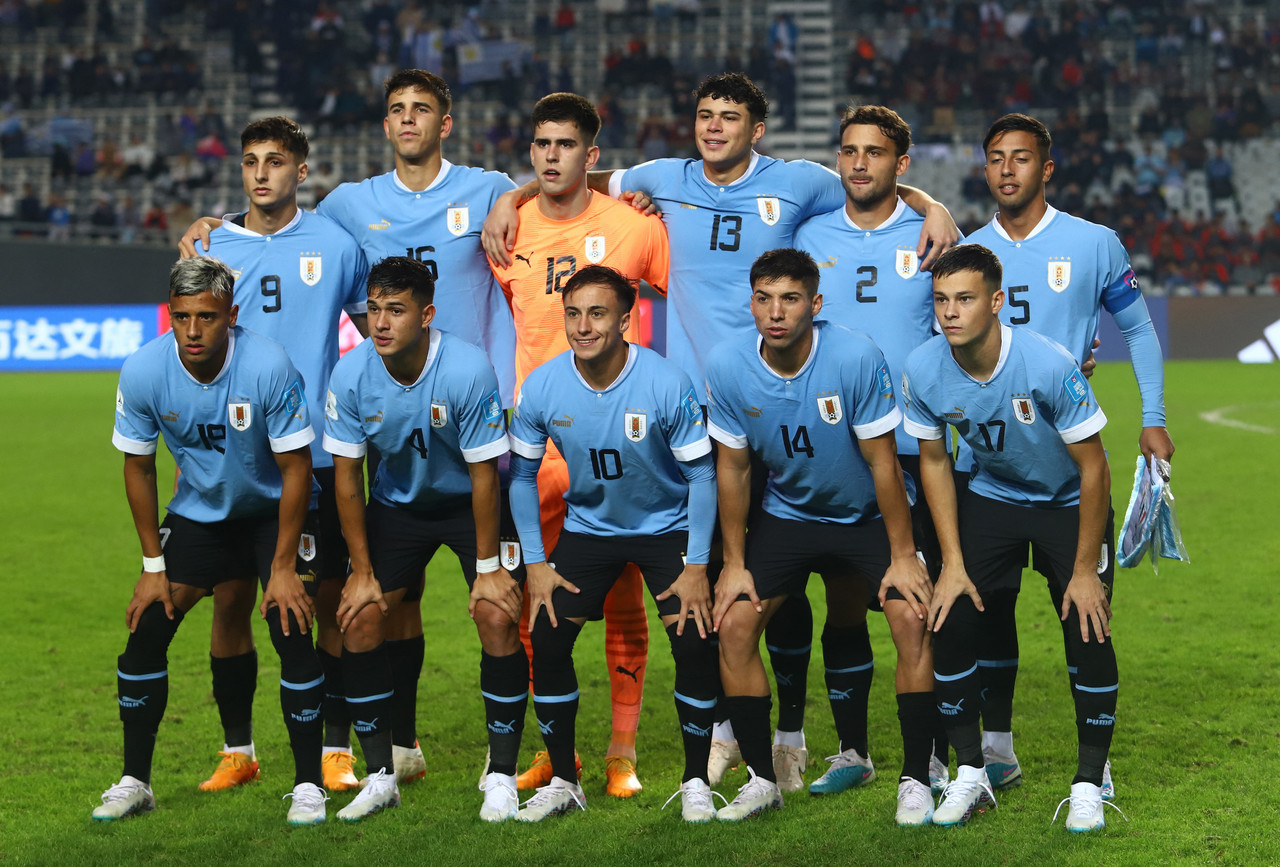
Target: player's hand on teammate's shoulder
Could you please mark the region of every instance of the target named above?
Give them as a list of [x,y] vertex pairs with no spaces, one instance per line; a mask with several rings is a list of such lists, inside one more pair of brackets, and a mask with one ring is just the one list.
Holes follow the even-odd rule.
[[126,611],[126,625],[131,633],[135,631],[142,615],[154,602],[161,602],[164,606],[166,615],[171,621],[174,617],[175,611],[171,596],[166,572],[151,572],[143,571],[135,587],[134,592]]
[[879,601],[882,607],[886,601],[888,592],[892,587],[904,596],[908,604],[919,619],[924,620],[927,615],[933,592],[933,587],[923,562],[916,556],[893,559],[881,582],[879,594]]
[[622,191],[617,201],[628,204],[643,215],[661,214],[660,208],[645,192],[633,190]]
[[950,566],[944,563],[939,579],[933,589],[928,612],[927,629],[935,633],[940,630],[955,602],[963,595],[968,595],[977,609],[983,611],[984,605],[980,595],[963,566]]
[[1072,605],[1076,607],[1080,622],[1081,638],[1086,643],[1090,642],[1090,633],[1096,636],[1099,643],[1104,643],[1110,634],[1109,623],[1112,615],[1104,584],[1093,569],[1076,570],[1064,593],[1060,617],[1062,621],[1067,621]]
[[561,587],[572,593],[578,593],[579,589],[573,584],[565,579],[549,564],[545,562],[528,564],[526,570],[530,604],[529,609],[529,624],[531,629],[536,621],[539,609],[545,607],[552,627],[558,626],[551,595],[557,587]]
[[688,620],[692,616],[701,638],[706,638],[711,626],[712,604],[712,594],[705,564],[687,564],[675,581],[664,591],[656,597],[656,601],[661,602],[673,596],[677,597],[681,603],[681,609],[677,623],[677,635],[682,635]]
[[209,253],[211,245],[210,236],[212,231],[222,226],[222,220],[210,217],[200,217],[187,229],[180,240],[179,248],[180,258],[192,258],[198,255],[196,244],[199,243],[205,253]]
[[291,563],[287,568],[273,568],[260,604],[260,614],[265,619],[272,605],[278,606],[281,625],[284,635],[290,635],[288,612],[292,612],[303,634],[309,632],[314,616],[314,604]]
[[945,206],[935,201],[927,207],[919,243],[917,247],[917,256],[921,257],[919,268],[923,271],[929,271],[938,257],[957,243],[961,236],[958,226]]
[[388,612],[388,605],[383,596],[381,586],[371,571],[365,570],[354,570],[345,582],[336,616],[340,630],[345,632],[362,609],[370,604],[377,604],[384,615]]
[[475,618],[477,603],[483,600],[496,606],[515,622],[519,622],[521,611],[522,595],[520,586],[505,569],[500,567],[497,571],[486,573],[478,573],[472,587],[468,604],[469,616]]
[[1095,337],[1092,344],[1089,355],[1080,366],[1080,370],[1087,379],[1092,377],[1093,373],[1097,365],[1097,361],[1093,351],[1101,347],[1101,340]]
[[1170,461],[1175,449],[1166,427],[1160,426],[1142,427],[1139,442],[1140,450],[1144,458],[1149,461],[1153,455],[1159,460]]
[[518,231],[519,221],[517,210],[519,191],[514,190],[503,194],[496,199],[484,222],[481,235],[481,244],[488,257],[499,266],[505,268],[511,265],[510,251],[514,249]]

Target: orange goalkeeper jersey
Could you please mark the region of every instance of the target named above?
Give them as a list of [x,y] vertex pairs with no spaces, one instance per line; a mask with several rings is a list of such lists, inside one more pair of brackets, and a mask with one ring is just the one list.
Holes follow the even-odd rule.
[[[568,349],[561,295],[562,287],[579,268],[598,263],[615,269],[630,279],[643,279],[665,294],[669,267],[669,245],[664,224],[657,215],[643,216],[630,206],[599,192],[593,194],[586,210],[577,217],[562,221],[551,220],[541,213],[534,198],[520,207],[517,243],[511,254],[511,265],[504,269],[490,262],[513,311],[516,333],[516,391],[534,368]],[[634,311],[626,340],[638,343],[638,317]]]

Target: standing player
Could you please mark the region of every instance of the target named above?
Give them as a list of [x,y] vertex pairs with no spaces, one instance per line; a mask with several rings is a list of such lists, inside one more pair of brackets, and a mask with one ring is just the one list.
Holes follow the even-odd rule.
[[[369,784],[338,816],[352,822],[399,803],[388,714],[393,688],[391,663],[384,638],[383,616],[403,602],[421,599],[424,568],[442,544],[458,556],[470,589],[470,609],[482,643],[480,688],[485,700],[491,761],[480,818],[501,822],[516,812],[515,768],[528,691],[528,659],[518,639],[520,587],[499,564],[499,481],[496,460],[508,451],[498,383],[482,350],[432,327],[434,281],[428,267],[408,257],[390,257],[372,267],[368,282],[370,338],[344,357],[335,368],[325,406],[325,448],[334,453],[339,513],[351,554],[351,574],[344,587],[339,614],[345,638],[342,660],[350,707],[370,774]],[[365,506],[364,459],[371,443],[382,457]]]
[[[579,696],[571,649],[586,619],[600,619],[606,594],[629,562],[641,568],[670,639],[675,665],[675,704],[684,742],[685,766],[680,794],[684,820],[705,823],[715,816],[711,791],[705,779],[717,686],[713,645],[707,640],[710,588],[706,570],[715,511],[714,471],[698,398],[687,376],[652,351],[625,341],[636,290],[620,273],[602,266],[588,266],[572,276],[562,288],[565,328],[572,349],[539,366],[524,383],[512,423],[511,506],[527,562],[533,647],[534,709],[552,762],[553,778],[523,805],[516,819],[531,822],[586,806],[574,772],[575,721]],[[570,467],[565,525],[549,560],[544,554],[538,519],[537,471],[550,439]]]
[[[1054,173],[1049,130],[1040,121],[1022,114],[1009,114],[994,122],[983,141],[987,182],[999,210],[990,223],[975,232],[970,240],[992,249],[1004,267],[1003,287],[1007,300],[1000,318],[1009,325],[1025,325],[1063,345],[1082,364],[1089,358],[1103,308],[1114,317],[1128,346],[1143,405],[1139,447],[1143,456],[1169,460],[1175,449],[1165,426],[1162,356],[1158,338],[1128,256],[1114,231],[1058,211],[1045,201],[1045,185]],[[1016,594],[993,604],[1008,604],[1008,610],[991,608],[992,623],[978,658],[983,682],[984,751],[993,786],[1018,785],[1022,772],[1013,749],[1011,727],[1013,695],[1018,666],[1018,643],[1015,619]],[[1108,766],[1105,787],[1108,799],[1114,795]],[[968,456],[962,448],[958,466],[968,470]],[[1043,574],[1040,555],[1033,549],[1033,564]],[[1068,673],[1073,673],[1078,664],[1068,656]]]
[[[624,189],[645,192],[661,210],[672,246],[667,313],[667,354],[697,383],[705,382],[705,359],[720,342],[753,332],[752,319],[737,295],[738,287],[748,285],[752,263],[767,250],[793,246],[794,229],[807,218],[837,209],[843,198],[838,175],[811,161],[782,161],[757,153],[753,147],[764,136],[768,102],[764,93],[744,74],[730,73],[705,78],[696,92],[695,138],[701,159],[658,159],[622,172],[592,173],[591,186],[617,197]],[[780,692],[776,763],[789,788],[800,788],[807,759],[802,724],[813,624],[807,598],[795,595],[772,621],[765,639]],[[515,241],[514,202],[537,192],[531,184],[503,198],[486,223],[485,248],[496,262],[506,263]],[[943,207],[919,191],[904,186],[901,191],[922,211],[929,207],[937,225],[926,228],[932,248],[921,264],[926,268],[935,256],[958,238],[958,231]],[[740,759],[730,726],[723,719],[716,724],[710,780],[717,785],[725,771]],[[923,256],[927,246],[923,231],[917,252]]]
[[[169,307],[172,332],[153,340],[124,362],[117,394],[113,444],[125,454],[125,490],[143,553],[143,569],[125,615],[131,635],[118,662],[118,699],[124,731],[124,769],[121,781],[105,792],[93,818],[108,821],[155,808],[150,773],[156,736],[168,699],[167,649],[186,612],[220,582],[262,580],[264,591],[260,608],[281,661],[281,705],[295,760],[295,784],[288,822],[313,825],[325,819],[321,766],[323,674],[307,633],[313,617],[308,590],[297,574],[297,552],[311,491],[309,442],[314,438],[300,376],[278,343],[239,327],[233,297],[234,275],[216,259],[180,260],[170,272]],[[181,473],[164,522],[159,521],[155,453],[162,433]]]
[[[751,777],[733,802],[718,812],[719,819],[736,821],[783,804],[769,750],[769,689],[758,645],[767,622],[788,595],[803,593],[811,571],[822,573],[837,622],[864,626],[868,600],[878,598],[888,620],[898,653],[898,701],[905,755],[898,793],[897,822],[902,825],[926,824],[932,812],[929,775],[934,713],[930,654],[923,616],[931,592],[927,572],[917,558],[912,533],[909,501],[896,455],[893,433],[901,419],[885,358],[868,337],[829,323],[813,323],[823,304],[816,263],[803,251],[783,249],[766,253],[752,266],[750,307],[759,334],[720,345],[708,363],[709,431],[718,442],[717,471],[725,565],[716,587],[715,614],[725,698]],[[862,670],[851,663],[854,649],[824,644],[829,692],[847,694],[861,688]],[[769,472],[762,512],[748,531],[753,453]],[[832,703],[842,747],[854,737],[866,738],[866,724]]]
[[[512,307],[516,326],[516,380],[518,389],[533,369],[568,349],[560,292],[579,267],[602,264],[633,280],[643,279],[664,292],[670,260],[665,228],[657,216],[643,216],[627,205],[587,187],[587,173],[600,156],[595,141],[602,121],[591,102],[576,94],[556,93],[540,99],[533,109],[534,139],[529,150],[540,194],[520,209],[520,235],[511,264],[493,268]],[[647,664],[648,632],[641,574],[629,566],[611,589],[604,607],[609,673],[614,696],[612,734],[606,757],[607,792],[616,797],[630,797],[642,789],[635,770],[635,745]],[[544,550],[554,549],[565,517],[565,493],[569,483],[567,463],[553,446],[543,461],[538,478]],[[546,753],[539,753],[532,767],[520,776],[521,789],[537,788],[548,784],[552,770]],[[638,317],[633,317],[626,337],[635,344],[639,336]]]
[[[908,353],[934,336],[931,274],[921,269],[916,249],[923,220],[898,196],[898,179],[910,166],[911,128],[897,113],[885,107],[864,105],[846,112],[841,121],[841,142],[836,164],[845,192],[844,207],[804,222],[796,232],[796,247],[812,255],[821,271],[822,318],[870,336],[883,353],[893,382],[898,382]],[[811,794],[837,793],[874,780],[874,769],[867,751],[867,706],[874,664],[865,617],[841,618],[849,606],[830,604],[821,642],[828,681],[837,680],[854,688],[828,686],[834,716],[846,718],[840,752],[825,775],[809,785]],[[919,484],[919,453],[915,438],[906,435],[900,425],[895,438],[899,463],[908,475],[907,490],[916,497],[912,508],[913,536],[923,552],[930,574],[936,577],[939,557],[936,540]],[[947,780],[947,766],[935,756],[930,759],[930,778],[938,792]],[[828,593],[847,584],[828,583]]]
[[[240,311],[239,324],[282,343],[302,377],[310,406],[323,406],[330,371],[338,359],[338,321],[344,308],[364,334],[364,281],[368,269],[362,252],[352,237],[332,222],[297,208],[297,189],[307,175],[308,139],[299,126],[287,117],[273,117],[251,122],[242,133],[242,182],[250,203],[246,212],[227,219],[210,235],[220,257],[236,275],[235,301]],[[325,743],[323,761],[326,789],[338,791],[356,787],[340,668],[342,636],[334,619],[347,569],[347,551],[336,512],[332,457],[320,446],[324,419],[316,412],[311,420],[317,435],[311,444],[313,473],[320,487],[317,521],[308,527],[299,551],[311,580],[317,581],[317,653],[326,672]],[[250,723],[258,667],[249,620],[257,589],[249,582],[227,581],[215,586],[211,657],[214,695],[225,731],[221,763],[200,789],[215,792],[247,782],[259,776]]]
[[[908,432],[920,438],[921,472],[943,552],[943,568],[929,607],[929,624],[934,633],[935,693],[958,761],[957,777],[948,786],[932,820],[939,825],[963,824],[974,810],[994,802],[980,738],[977,713],[982,687],[977,656],[997,598],[1017,594],[1028,543],[1041,550],[1055,608],[1060,612],[1069,656],[1078,667],[1073,684],[1078,740],[1078,767],[1070,789],[1069,831],[1088,831],[1103,827],[1102,776],[1114,728],[1118,682],[1116,658],[1109,634],[1112,558],[1099,559],[1113,542],[1108,531],[1109,471],[1099,432],[1107,422],[1074,358],[1059,345],[1029,329],[1001,324],[998,315],[1004,300],[1001,263],[987,247],[969,243],[945,253],[934,266],[934,308],[944,332],[909,355],[903,380]],[[962,509],[958,509],[943,430],[950,423],[972,449],[976,468]]]

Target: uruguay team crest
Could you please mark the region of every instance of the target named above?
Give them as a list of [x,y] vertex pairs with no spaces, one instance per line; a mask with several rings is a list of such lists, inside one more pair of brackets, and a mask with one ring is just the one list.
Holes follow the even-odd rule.
[[251,407],[251,403],[247,402],[229,402],[228,407],[229,422],[234,429],[238,431],[246,431],[251,425],[252,420]]
[[639,442],[643,440],[647,434],[647,413],[628,412],[624,414],[624,432],[628,439],[633,442]]
[[315,559],[316,553],[316,545],[315,536],[311,534],[303,533],[300,537],[298,548],[298,555],[305,561],[309,562]]
[[761,219],[767,226],[774,226],[780,220],[780,200],[776,197],[757,197],[757,203],[758,211]]
[[314,286],[320,281],[322,273],[321,255],[301,255],[299,265],[301,281],[308,286]]
[[451,207],[446,210],[446,225],[449,232],[455,236],[462,236],[469,230],[469,208],[465,206],[460,207]]
[[895,256],[895,272],[901,279],[909,279],[915,276],[918,271],[918,258],[914,249],[897,249]]
[[586,236],[584,247],[585,256],[590,263],[595,264],[599,264],[604,258],[606,254],[606,238],[603,236]]
[[509,571],[519,566],[521,562],[521,547],[519,543],[514,541],[500,541],[500,561],[503,568]]
[[1028,425],[1035,423],[1035,412],[1033,402],[1027,397],[1015,397],[1011,400],[1015,416],[1019,422]]
[[828,394],[817,397],[817,403],[822,420],[831,425],[839,424],[843,417],[842,405],[839,394]]
[[432,402],[430,410],[430,423],[432,428],[440,428],[446,426],[448,422],[447,406],[442,403]]
[[1069,259],[1050,259],[1048,263],[1047,281],[1049,286],[1054,292],[1061,293],[1069,287],[1071,274],[1071,264]]

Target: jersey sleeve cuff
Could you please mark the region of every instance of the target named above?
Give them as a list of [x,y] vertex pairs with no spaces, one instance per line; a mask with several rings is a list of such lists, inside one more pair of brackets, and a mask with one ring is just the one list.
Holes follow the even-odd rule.
[[931,440],[937,440],[942,438],[944,429],[940,426],[927,426],[914,421],[910,417],[906,417],[904,423],[904,429],[907,434],[918,439]]
[[744,435],[739,435],[733,434],[718,426],[713,421],[708,421],[707,425],[709,436],[718,442],[735,449],[742,449],[748,446],[748,438]]
[[615,170],[609,178],[608,189],[608,195],[614,199],[618,199],[622,191],[622,176],[624,172],[621,170]]
[[329,453],[346,458],[355,459],[363,458],[367,453],[367,443],[349,443],[338,440],[325,433],[322,442],[323,448]]
[[461,449],[462,456],[467,463],[480,463],[498,457],[511,451],[507,436],[503,436],[495,441],[480,447]]
[[269,437],[270,449],[275,453],[282,453],[292,451],[308,445],[315,439],[315,431],[309,426],[304,429],[282,437]]
[[367,315],[367,300],[363,300],[359,302],[344,306],[343,309],[349,316],[360,315]]
[[112,443],[119,450],[127,454],[138,455],[148,455],[157,453],[158,440],[148,441],[135,440],[124,436],[117,430],[113,430]]
[[695,460],[711,452],[710,439],[705,436],[695,442],[680,446],[671,446],[671,452],[678,461],[685,462]]
[[854,433],[860,439],[867,440],[882,435],[896,428],[902,421],[902,414],[895,404],[890,412],[875,421],[865,424],[853,426]]
[[546,452],[546,444],[536,445],[528,443],[512,435],[508,434],[509,440],[509,447],[511,452],[529,460],[539,460],[543,458]]
[[1100,407],[1089,419],[1075,426],[1059,432],[1064,443],[1069,444],[1079,442],[1100,431],[1106,426],[1107,418]]

